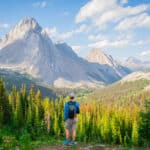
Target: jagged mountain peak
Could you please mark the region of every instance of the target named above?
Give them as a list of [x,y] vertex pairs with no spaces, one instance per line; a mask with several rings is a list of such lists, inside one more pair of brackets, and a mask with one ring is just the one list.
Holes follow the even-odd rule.
[[19,21],[19,23],[8,33],[10,34],[6,34],[2,39],[2,42],[0,44],[0,48],[2,48],[9,44],[10,44],[17,40],[23,39],[28,35],[31,33],[40,34],[41,34],[42,30],[42,29],[38,23],[34,18],[30,17],[27,17]]
[[103,51],[99,49],[92,49],[94,50],[90,50],[87,55],[86,58],[89,62],[93,62],[101,64],[105,64],[110,66],[114,66],[118,65],[116,61],[112,58],[112,56],[107,54]]
[[37,21],[33,18],[31,17],[27,17],[21,20],[20,21],[15,27],[15,30],[23,30],[25,32],[32,30],[38,32],[40,31],[41,33],[41,28]]

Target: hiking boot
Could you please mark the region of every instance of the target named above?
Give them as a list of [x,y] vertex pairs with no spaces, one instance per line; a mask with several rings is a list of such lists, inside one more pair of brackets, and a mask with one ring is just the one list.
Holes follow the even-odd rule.
[[78,143],[75,141],[73,141],[69,144],[72,145],[76,145]]
[[69,145],[70,141],[69,139],[66,140],[62,143],[65,145]]

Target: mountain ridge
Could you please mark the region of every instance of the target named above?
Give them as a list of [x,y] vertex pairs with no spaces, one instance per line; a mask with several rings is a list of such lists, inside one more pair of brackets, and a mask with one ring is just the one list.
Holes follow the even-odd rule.
[[120,71],[122,70],[114,70],[111,65],[105,64],[92,63],[78,56],[75,53],[70,46],[65,43],[60,43],[54,44],[45,31],[43,32],[42,28],[37,22],[34,18],[28,17],[21,20],[10,32],[5,38],[3,38],[0,44],[1,49],[0,50],[0,67],[3,68],[16,69],[24,72],[29,74],[43,82],[47,84],[54,85],[59,87],[63,87],[68,86],[67,83],[69,83],[69,86],[78,83],[79,86],[83,84],[86,86],[95,85],[95,87],[105,84],[111,83],[118,80],[123,76],[129,73],[129,71],[125,69],[125,74]]

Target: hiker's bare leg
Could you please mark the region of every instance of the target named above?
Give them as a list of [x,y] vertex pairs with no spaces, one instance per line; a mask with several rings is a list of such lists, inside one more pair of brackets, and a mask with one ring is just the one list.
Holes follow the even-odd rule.
[[70,135],[69,133],[69,129],[67,129],[65,130],[66,134],[66,139],[69,139]]
[[73,130],[72,133],[72,140],[75,141],[76,137],[76,130]]

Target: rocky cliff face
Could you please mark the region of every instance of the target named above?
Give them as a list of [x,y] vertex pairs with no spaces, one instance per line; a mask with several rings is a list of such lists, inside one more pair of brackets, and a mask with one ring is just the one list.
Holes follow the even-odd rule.
[[122,77],[128,74],[129,72],[130,74],[130,70],[129,69],[125,67],[120,64],[115,60],[114,60],[112,56],[107,54],[103,51],[99,49],[95,49],[90,51],[89,52],[86,57],[86,59],[90,62],[94,62],[102,65],[106,65],[110,67],[115,71],[118,76]]

